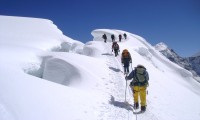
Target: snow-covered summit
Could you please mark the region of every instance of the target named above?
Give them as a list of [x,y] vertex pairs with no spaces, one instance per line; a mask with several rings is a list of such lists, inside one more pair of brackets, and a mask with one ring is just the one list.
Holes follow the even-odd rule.
[[[79,52],[79,49],[83,49],[82,48],[84,44],[78,41],[76,41],[64,35],[63,34],[52,21],[46,19],[34,18],[22,17],[4,16],[0,16],[0,46],[1,50],[7,51],[5,55],[4,51],[2,54],[5,58],[5,62],[8,62],[8,58],[10,58],[10,62],[13,63],[12,59],[15,59],[15,61],[21,61],[22,65],[24,62],[31,61],[36,61],[37,59],[35,56],[36,53],[40,53],[44,51],[74,51]],[[4,61],[4,58],[0,60]]]
[[154,46],[156,50],[160,51],[160,52],[169,58],[173,59],[175,57],[181,57],[179,56],[178,55],[175,51],[174,53],[174,50],[168,47],[165,43],[161,42],[159,43]]
[[[129,69],[131,70],[139,64],[144,65],[149,73],[150,77],[147,100],[147,111],[143,114],[137,116],[138,119],[149,120],[179,120],[188,119],[199,120],[200,109],[198,105],[200,104],[200,86],[193,78],[191,73],[168,60],[143,38],[139,36],[122,30],[104,29],[97,29],[92,32],[94,39],[85,44],[65,36],[51,21],[43,19],[18,17],[0,16],[0,53],[1,57],[0,66],[0,120],[79,120],[119,120],[134,119],[137,117],[132,114],[132,107],[126,105],[125,98],[126,82],[124,78],[123,67],[121,64],[121,56],[114,57],[111,49],[110,34],[118,35],[123,33],[127,33],[127,39],[122,39],[122,42],[118,42],[120,47],[120,54],[123,49],[128,49],[131,54],[133,61]],[[126,93],[127,102],[133,104],[132,92],[128,86]],[[105,33],[109,39],[106,44],[101,37]],[[18,32],[18,27],[21,27]],[[127,81],[128,85],[131,82]]]
[[185,58],[178,55],[174,50],[170,48],[164,43],[159,43],[154,46],[156,50],[160,51],[161,53],[171,61],[188,70],[193,73],[194,76],[198,78],[196,78],[199,82],[199,80],[198,76],[200,75],[200,71],[199,62],[198,63],[199,59],[198,54],[196,54],[197,56]]
[[157,44],[156,43],[155,47],[158,51],[162,51],[168,49],[168,47],[165,43],[161,42]]
[[162,43],[159,43],[154,46],[156,50],[160,51],[160,52],[166,56],[168,57],[166,58],[172,59],[181,57],[175,52],[174,51],[174,50],[168,47],[165,43],[161,42]]
[[[18,43],[21,47],[22,46],[30,47],[43,50],[47,50],[56,46],[60,46],[60,43],[63,42],[71,42],[69,43],[75,42],[74,40],[66,36],[64,36],[62,32],[58,29],[56,25],[54,25],[52,21],[45,19],[36,18],[20,17],[4,16],[0,16],[0,38],[1,36],[0,42],[2,46],[2,44],[6,44],[13,45],[11,44],[17,45]],[[35,41],[33,42],[30,45],[30,41]]]

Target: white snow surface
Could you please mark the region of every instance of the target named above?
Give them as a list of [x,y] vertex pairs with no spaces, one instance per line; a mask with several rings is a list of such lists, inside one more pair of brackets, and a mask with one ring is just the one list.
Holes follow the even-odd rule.
[[[52,21],[44,19],[6,16],[0,16],[0,53],[1,57],[0,62],[0,120],[136,120],[136,118],[142,120],[200,120],[200,85],[192,78],[192,74],[188,71],[171,62],[162,55],[150,44],[143,38],[139,36],[122,30],[104,29],[97,29],[92,32],[94,39],[85,44],[66,36],[54,25]],[[110,34],[116,35],[126,33],[128,38],[119,43],[120,48],[120,52],[125,48],[129,50],[131,54],[133,62],[129,69],[131,70],[138,64],[144,65],[148,70],[150,77],[147,99],[147,111],[142,114],[134,115],[132,112],[132,107],[128,106],[125,101],[125,89],[127,94],[126,98],[128,103],[133,104],[132,94],[129,87],[126,89],[126,82],[124,78],[122,64],[121,66],[120,56],[115,57],[111,51]],[[109,39],[106,44],[101,37],[105,33]]]

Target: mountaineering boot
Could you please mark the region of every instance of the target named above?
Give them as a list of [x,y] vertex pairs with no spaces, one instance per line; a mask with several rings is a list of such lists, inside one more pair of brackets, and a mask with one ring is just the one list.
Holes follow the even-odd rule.
[[144,112],[146,111],[146,106],[141,106],[141,111]]
[[127,75],[127,73],[128,72],[124,71],[124,75]]
[[115,58],[118,54],[117,51],[116,53],[115,51]]
[[135,104],[134,102],[134,109],[138,109],[139,107],[139,105],[137,101]]

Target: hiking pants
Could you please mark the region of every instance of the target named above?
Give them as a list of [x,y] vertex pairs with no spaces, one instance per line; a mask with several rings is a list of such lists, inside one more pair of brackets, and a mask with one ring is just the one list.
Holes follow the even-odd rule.
[[133,93],[134,103],[138,103],[139,101],[138,97],[139,98],[140,97],[141,104],[140,102],[141,106],[146,106],[146,86],[131,86],[133,91]]
[[129,61],[127,62],[126,60],[124,63],[124,71],[125,73],[129,73]]
[[130,59],[129,58],[125,58],[123,60],[124,66],[124,70],[125,74],[127,71],[129,74],[129,63]]
[[129,73],[129,66],[127,66],[125,67],[124,65],[124,73]]
[[118,49],[114,49],[115,55],[116,57],[118,54]]

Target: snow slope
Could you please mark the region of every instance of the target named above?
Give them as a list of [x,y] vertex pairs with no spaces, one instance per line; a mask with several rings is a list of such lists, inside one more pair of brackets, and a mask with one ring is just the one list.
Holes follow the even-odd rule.
[[[124,33],[126,31],[107,29],[98,29],[91,32],[94,37],[93,41],[84,44],[67,37],[50,21],[45,19],[31,18],[4,16],[0,16],[0,51],[1,57],[0,66],[0,120],[78,120],[125,120],[129,119],[134,120],[136,116],[132,114],[132,107],[126,105],[125,98],[126,83],[124,79],[123,70],[120,59],[120,56],[114,57],[111,51],[111,42],[104,43],[101,37],[104,32],[107,36],[114,34],[117,36]],[[148,89],[147,104],[147,111],[143,114],[137,115],[138,119],[147,120],[200,120],[200,85],[192,78],[192,74],[188,71],[171,62],[157,51],[143,38],[134,34],[126,32],[128,39],[119,43],[121,51],[126,48],[130,51],[133,61],[133,63],[130,69],[134,68],[138,64],[143,64],[147,69],[150,75],[150,85]],[[131,104],[133,103],[130,88],[127,88],[127,92],[126,100]]]

